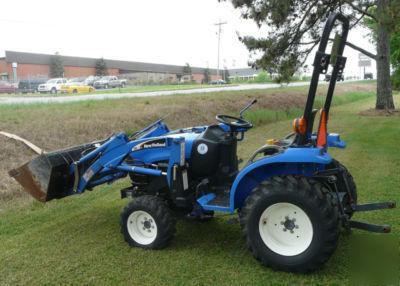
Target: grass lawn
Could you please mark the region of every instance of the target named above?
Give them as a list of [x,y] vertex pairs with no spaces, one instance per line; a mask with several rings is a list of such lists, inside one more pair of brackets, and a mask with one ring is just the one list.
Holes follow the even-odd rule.
[[[0,280],[2,285],[40,285],[77,284],[106,285],[110,284],[133,285],[279,285],[307,284],[336,285],[349,284],[351,262],[348,256],[352,244],[362,236],[362,231],[355,230],[352,236],[342,235],[338,249],[333,256],[322,269],[307,275],[274,272],[259,265],[246,248],[239,225],[226,223],[231,217],[218,213],[213,221],[207,222],[178,221],[176,234],[169,247],[160,251],[147,251],[127,246],[119,232],[119,214],[128,201],[119,199],[119,190],[127,185],[128,181],[120,181],[112,185],[100,186],[93,191],[44,204],[33,202],[21,204],[10,202],[0,213],[0,259],[1,263]],[[345,150],[329,149],[332,155],[348,167],[355,179],[360,203],[390,200],[400,201],[399,187],[400,183],[400,117],[360,117],[358,113],[373,106],[375,100],[373,95],[359,93],[338,98],[331,112],[328,130],[341,134],[348,146]],[[292,120],[276,112],[274,124],[260,119],[256,127],[249,131],[244,141],[238,144],[239,157],[245,159],[269,138],[281,138],[291,131]],[[400,234],[399,209],[366,213],[357,213],[354,218],[375,223],[386,223],[392,225],[392,233],[386,236],[399,241]],[[22,125],[12,114],[20,111],[15,107],[5,114],[1,115],[2,119]],[[72,113],[74,109],[91,111],[96,104],[86,106],[75,104],[63,111]],[[30,114],[43,113],[43,107],[32,107]],[[262,111],[252,111],[253,120],[265,115]],[[400,94],[395,96],[396,105],[400,106]],[[114,102],[114,109],[119,104]],[[81,125],[81,132],[86,128]],[[398,247],[394,252],[399,253]]]
[[213,87],[215,88],[227,86],[234,86],[235,84],[216,85],[204,84],[184,84],[180,85],[164,85],[142,86],[136,86],[119,89],[118,88],[105,90],[99,89],[94,92],[95,93],[103,94],[108,93],[114,93],[119,92],[124,93],[139,92],[154,91],[175,90],[184,90],[189,89],[208,88]]

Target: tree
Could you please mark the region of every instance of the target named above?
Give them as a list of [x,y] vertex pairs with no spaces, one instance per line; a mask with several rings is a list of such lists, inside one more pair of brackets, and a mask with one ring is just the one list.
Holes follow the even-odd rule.
[[102,58],[101,58],[96,61],[96,75],[99,76],[104,76],[109,74],[108,71],[108,69],[105,60]]
[[190,82],[192,79],[192,70],[188,62],[187,64],[186,62],[185,66],[184,66],[182,71],[183,75],[179,76],[181,77],[186,75],[190,75],[190,80],[189,78]]
[[391,37],[391,61],[394,71],[392,75],[392,79],[393,87],[399,90],[400,90],[400,33],[393,33]]
[[186,63],[186,64],[183,68],[183,74],[190,74],[190,75],[192,74],[192,70],[189,64],[190,63]]
[[[234,7],[240,9],[243,17],[247,19],[253,19],[259,27],[266,24],[272,30],[266,38],[256,38],[251,36],[239,37],[253,56],[261,51],[261,57],[249,62],[254,67],[261,67],[271,74],[290,76],[303,67],[308,55],[319,42],[322,29],[330,13],[336,11],[340,11],[348,17],[351,23],[350,28],[357,26],[364,17],[369,17],[377,23],[377,55],[371,55],[377,60],[377,96],[376,109],[389,109],[394,108],[393,99],[390,83],[390,34],[400,17],[400,0],[394,0],[311,0],[267,0],[263,1],[253,0],[231,0]],[[376,8],[376,14],[370,13],[370,8]]]
[[50,73],[51,77],[63,77],[64,75],[64,68],[62,59],[58,52],[57,51],[53,57],[52,55],[50,66]]
[[225,66],[224,68],[224,73],[223,73],[224,75],[224,79],[226,83],[230,83],[230,75],[229,71]]
[[[391,34],[390,39],[390,61],[392,65],[393,69],[392,80],[392,86],[397,89],[400,89],[400,32],[399,34],[400,26],[400,20],[396,25]],[[371,42],[377,45],[377,23],[372,19],[368,17],[364,19],[364,25],[371,30]],[[370,9],[370,12],[375,14],[375,9]]]
[[204,69],[203,76],[204,74],[204,83],[208,83],[210,79],[210,73],[209,68],[205,68],[207,69]]

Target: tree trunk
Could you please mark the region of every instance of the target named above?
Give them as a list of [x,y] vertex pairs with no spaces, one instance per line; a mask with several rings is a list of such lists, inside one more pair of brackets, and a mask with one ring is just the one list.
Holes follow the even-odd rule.
[[[376,60],[377,66],[377,92],[376,109],[394,109],[394,105],[390,77],[390,33],[389,28],[381,23],[377,22],[377,56]],[[385,7],[389,4],[390,0],[377,0],[377,15],[383,15]]]

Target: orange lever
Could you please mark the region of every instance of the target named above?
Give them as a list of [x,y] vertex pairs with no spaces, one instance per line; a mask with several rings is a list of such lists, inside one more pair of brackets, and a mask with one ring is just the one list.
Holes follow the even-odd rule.
[[327,140],[327,124],[326,111],[323,109],[321,109],[321,119],[318,133],[317,142],[317,146],[324,147],[326,146]]

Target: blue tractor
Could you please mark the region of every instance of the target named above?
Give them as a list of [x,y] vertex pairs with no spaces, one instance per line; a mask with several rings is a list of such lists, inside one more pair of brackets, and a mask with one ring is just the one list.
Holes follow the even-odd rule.
[[[337,247],[342,226],[349,232],[354,228],[384,233],[391,231],[388,225],[376,225],[350,220],[354,212],[395,207],[393,202],[358,205],[356,186],[349,171],[327,153],[329,147],[343,148],[347,145],[337,134],[327,133],[328,114],[337,77],[341,75],[347,59],[342,56],[349,25],[348,20],[340,14],[334,13],[328,18],[314,62],[314,69],[303,117],[294,120],[294,132],[282,140],[269,140],[267,144],[256,150],[240,169],[237,154],[237,144],[244,139],[245,133],[252,128],[252,124],[243,118],[243,114],[256,100],[244,108],[237,117],[229,115],[216,115],[217,124],[185,128],[171,131],[161,119],[131,137],[121,133],[106,139],[44,154],[9,173],[34,197],[42,202],[82,193],[104,183],[111,183],[128,175],[132,184],[121,191],[121,197],[132,199],[121,213],[121,231],[128,245],[149,249],[163,249],[174,238],[176,214],[187,215],[193,218],[208,219],[216,212],[237,213],[248,248],[261,263],[276,270],[294,272],[308,272],[318,269],[328,260]],[[320,113],[319,127],[313,132],[313,124],[317,111],[313,107],[319,75],[327,72],[330,62],[333,66],[325,104]],[[331,54],[325,53],[330,34],[336,20],[341,21],[342,31],[336,38]]]

